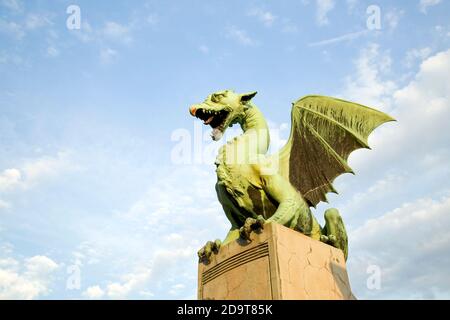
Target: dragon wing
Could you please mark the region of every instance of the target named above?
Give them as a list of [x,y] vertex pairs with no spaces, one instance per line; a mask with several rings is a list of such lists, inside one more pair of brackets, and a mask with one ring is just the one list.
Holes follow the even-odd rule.
[[298,190],[309,204],[314,207],[321,201],[327,202],[326,193],[331,192],[337,193],[332,184],[333,180],[338,176],[344,173],[353,173],[352,169],[348,166],[347,161],[349,155],[352,151],[362,148],[370,149],[367,139],[371,132],[380,125],[386,122],[395,120],[386,114],[371,108],[351,102],[324,96],[305,96],[293,104],[291,118],[292,125],[289,139],[284,147],[273,157],[278,157],[278,172],[289,180],[294,187]]

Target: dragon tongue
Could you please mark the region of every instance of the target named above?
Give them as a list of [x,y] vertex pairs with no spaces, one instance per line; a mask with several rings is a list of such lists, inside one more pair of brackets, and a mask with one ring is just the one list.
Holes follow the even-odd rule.
[[214,118],[214,116],[212,116],[210,117],[202,123],[204,123],[206,125],[208,124],[211,123]]

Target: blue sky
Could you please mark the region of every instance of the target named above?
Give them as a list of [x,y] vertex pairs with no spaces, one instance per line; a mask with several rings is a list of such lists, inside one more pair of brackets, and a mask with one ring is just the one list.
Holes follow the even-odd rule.
[[[450,266],[450,209],[448,123],[450,119],[450,3],[444,0],[378,1],[347,0],[247,1],[42,1],[0,0],[0,298],[42,299],[99,298],[171,299],[196,298],[196,252],[206,240],[224,237],[229,227],[215,195],[213,157],[183,164],[173,162],[173,150],[179,143],[174,132],[188,133],[192,148],[198,140],[205,149],[211,141],[202,141],[195,132],[202,129],[187,112],[188,106],[205,98],[211,92],[228,88],[240,92],[259,91],[254,101],[265,114],[274,133],[285,137],[289,131],[291,102],[304,95],[314,93],[341,97],[384,110],[399,120],[377,130],[370,139],[373,151],[357,151],[349,158],[357,176],[342,176],[335,181],[340,196],[330,196],[330,205],[340,208],[350,233],[349,274],[357,298],[450,298],[450,281],[446,272]],[[69,30],[66,25],[68,5],[77,4],[81,11],[81,29]],[[372,290],[366,285],[370,265],[381,269],[381,288]],[[380,29],[368,28],[368,7],[374,4],[380,13]],[[315,212],[320,221],[327,204],[321,204]],[[76,274],[81,285],[71,285]]]

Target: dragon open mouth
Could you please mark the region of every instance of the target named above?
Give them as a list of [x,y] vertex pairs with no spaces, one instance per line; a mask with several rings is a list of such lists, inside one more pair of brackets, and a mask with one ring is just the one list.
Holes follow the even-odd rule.
[[212,110],[208,110],[201,108],[195,110],[194,116],[202,120],[204,125],[209,125],[213,128],[212,135],[213,140],[219,140],[223,133],[229,112],[224,110],[216,111]]

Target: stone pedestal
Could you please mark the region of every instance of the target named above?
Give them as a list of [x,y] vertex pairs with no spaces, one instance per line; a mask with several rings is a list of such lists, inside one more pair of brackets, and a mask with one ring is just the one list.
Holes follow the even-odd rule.
[[342,251],[319,241],[314,240],[300,233],[275,223],[266,223],[263,230],[258,233],[252,233],[252,241],[247,243],[236,241],[223,246],[217,255],[212,254],[210,264],[199,263],[198,294],[198,299],[242,299],[259,300],[282,299],[302,300],[307,299],[355,299],[351,291],[345,264],[344,256]]

